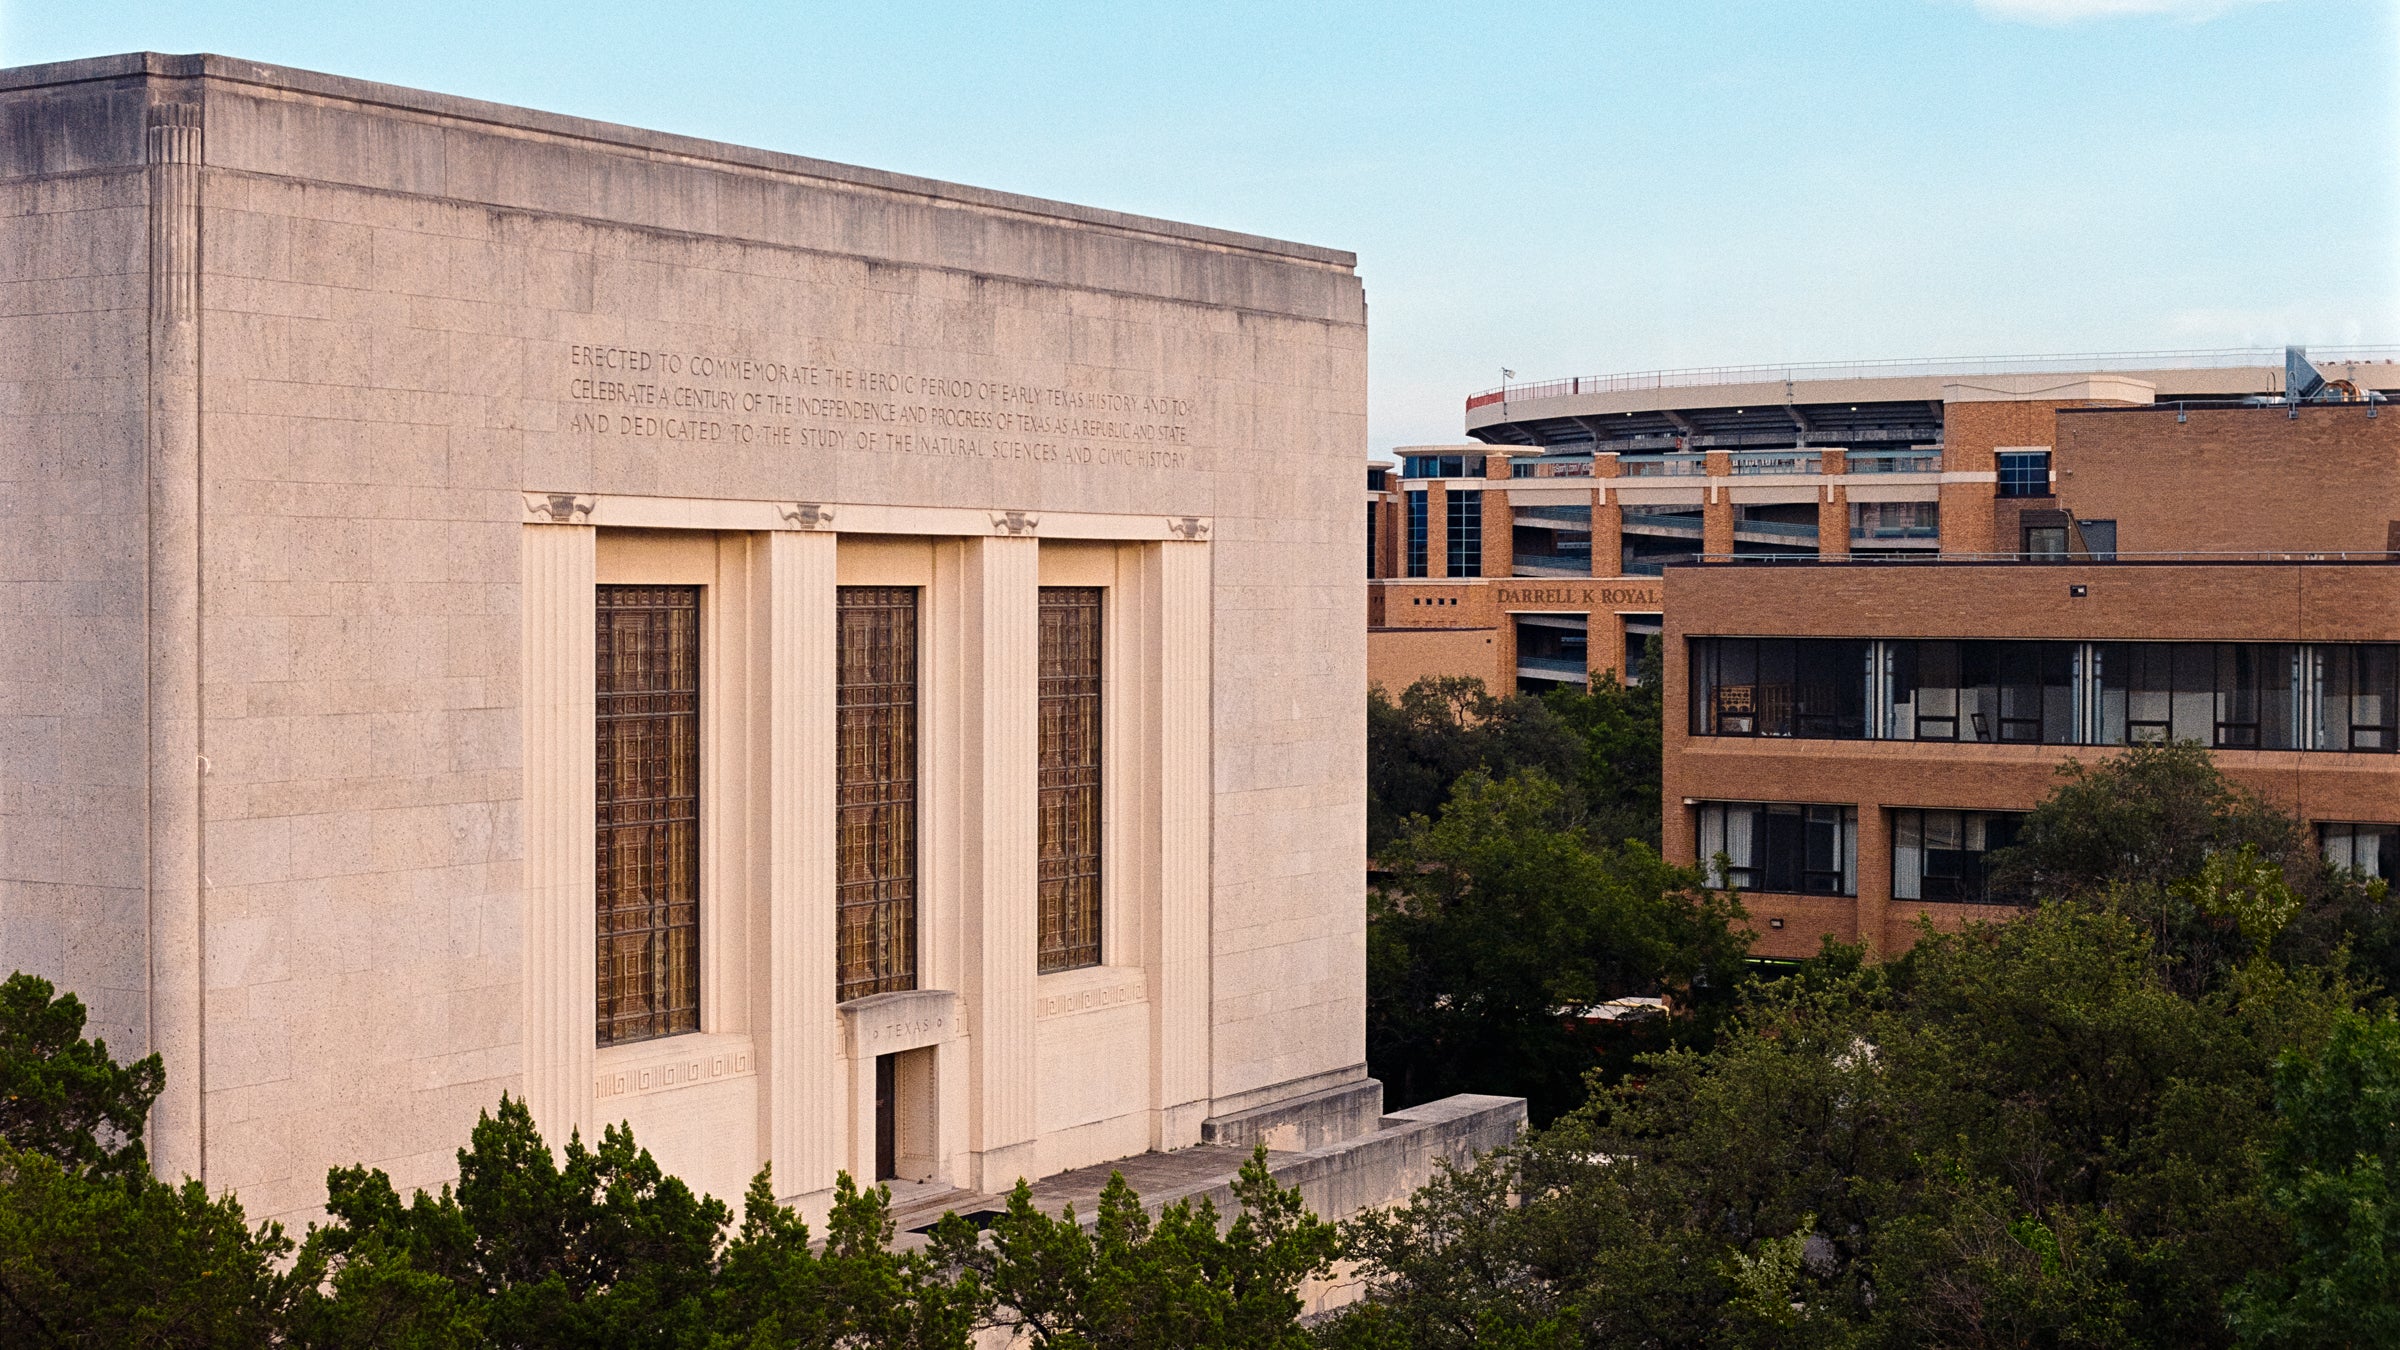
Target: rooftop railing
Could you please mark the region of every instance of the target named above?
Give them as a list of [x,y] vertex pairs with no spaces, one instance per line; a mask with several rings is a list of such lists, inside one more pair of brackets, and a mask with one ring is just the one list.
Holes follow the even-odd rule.
[[1913,448],[1905,450],[1880,450],[1850,451],[1844,459],[1848,473],[1907,473],[1940,472],[1942,454],[1939,448],[1921,449]]
[[1587,505],[1531,505],[1513,507],[1513,523],[1524,525],[1539,524],[1588,531],[1591,525],[1591,508]]
[[1741,452],[1731,455],[1731,473],[1738,475],[1775,474],[1816,474],[1822,472],[1822,458],[1817,452]]
[[1511,462],[1511,477],[1517,479],[1567,477],[1588,478],[1593,476],[1593,460],[1587,455],[1573,458],[1563,457]]
[[[2266,367],[2280,374],[2284,358],[2283,348],[2229,348],[2056,355],[2013,355],[1948,359],[1907,358],[1890,360],[1689,367],[1508,384],[1468,396],[1467,410],[1506,402],[1576,395],[1748,383],[1894,378],[1917,376],[2127,372],[2149,370]],[[2318,365],[2393,361],[2400,356],[2400,345],[2309,348],[2309,355]]]
[[1657,455],[1623,455],[1619,461],[1621,476],[1632,477],[1675,476],[1693,476],[1705,474],[1706,453],[1678,453]]
[[1703,564],[1898,565],[1938,565],[1958,563],[2002,563],[2051,566],[2066,564],[2103,565],[2122,563],[2269,564],[2352,563],[2400,564],[2400,550],[2272,551],[2191,551],[2114,552],[2108,555],[1944,552],[1906,555],[1850,556],[1727,554],[1703,553],[1691,559]]

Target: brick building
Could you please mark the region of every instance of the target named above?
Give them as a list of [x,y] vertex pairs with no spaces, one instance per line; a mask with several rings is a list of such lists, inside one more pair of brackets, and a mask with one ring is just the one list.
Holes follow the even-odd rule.
[[[1369,468],[1369,679],[1394,691],[1425,675],[1471,674],[1495,689],[1546,688],[1628,668],[1664,625],[1668,566],[1707,555],[1746,560],[1911,560],[2017,552],[2252,548],[2278,508],[2293,514],[2273,535],[2308,545],[2303,525],[2325,509],[2382,511],[2381,498],[2341,476],[2368,472],[2337,451],[2294,444],[2310,487],[2287,483],[2246,514],[2196,509],[2177,515],[2174,538],[2157,541],[2158,517],[2132,506],[2163,490],[2221,502],[2228,465],[2164,472],[2159,445],[2083,435],[2073,465],[2050,463],[2061,410],[2084,407],[2203,409],[2281,397],[2285,374],[2280,352],[2238,351],[1673,371],[1516,384],[1467,399],[1467,444],[1401,448],[1397,464]],[[2400,384],[2388,352],[2319,353],[2324,376],[2368,388]],[[2381,548],[2381,525],[2347,530]],[[2111,538],[2115,521],[2141,537]]]
[[2371,396],[2378,368],[2352,366],[2320,401],[2244,398],[2156,402],[2133,380],[2090,381],[2063,397],[1946,404],[1938,550],[1769,555],[1725,548],[1717,526],[1697,559],[1664,568],[1665,848],[1685,863],[1725,855],[1725,881],[1742,887],[1763,955],[1806,955],[1828,934],[1884,953],[1906,945],[1920,915],[1948,928],[2012,899],[1991,887],[1984,870],[2071,755],[2089,762],[2129,743],[2190,738],[2210,747],[2229,774],[2301,818],[2327,857],[2393,878],[2400,821],[2400,413]]

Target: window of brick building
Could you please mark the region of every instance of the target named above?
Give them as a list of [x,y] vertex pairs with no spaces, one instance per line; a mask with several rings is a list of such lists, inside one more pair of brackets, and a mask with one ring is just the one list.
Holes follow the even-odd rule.
[[836,714],[836,959],[838,1000],[914,989],[917,983],[918,771],[918,590],[913,587],[838,587]]
[[1428,494],[1422,490],[1412,490],[1405,493],[1405,505],[1407,518],[1405,548],[1405,575],[1411,578],[1420,578],[1428,576],[1429,526],[1429,511]]
[[1758,802],[1704,802],[1698,807],[1699,857],[1716,885],[1763,892],[1828,895],[1856,895],[1857,815],[1856,807]]
[[597,1039],[601,1045],[697,1031],[699,999],[699,742],[700,608],[698,587],[605,585],[596,589],[596,813]]
[[1997,495],[2001,497],[2046,497],[2050,495],[2050,451],[2002,451],[1997,454]]
[[2390,882],[2400,880],[2400,825],[2341,822],[2326,822],[2319,825],[2319,839],[2322,856],[2329,865],[2344,870],[2355,869],[2366,876]]
[[1893,898],[1960,903],[2022,903],[2022,897],[1994,884],[1989,867],[1991,856],[2015,844],[2024,818],[2022,814],[1945,810],[1897,810],[1892,813]]
[[1448,494],[1446,532],[1448,575],[1452,577],[1479,577],[1482,559],[1482,493],[1478,491],[1453,491]]
[[1101,588],[1092,587],[1041,587],[1039,649],[1038,970],[1044,973],[1100,964],[1101,956],[1101,753],[1102,713]]

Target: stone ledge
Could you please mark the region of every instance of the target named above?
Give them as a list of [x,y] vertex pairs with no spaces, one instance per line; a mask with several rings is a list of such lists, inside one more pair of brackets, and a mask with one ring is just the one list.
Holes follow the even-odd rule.
[[[1306,1151],[1268,1154],[1269,1171],[1280,1185],[1298,1189],[1314,1215],[1332,1222],[1403,1202],[1432,1178],[1441,1162],[1463,1167],[1484,1153],[1516,1143],[1528,1122],[1525,1101],[1517,1098],[1462,1094],[1383,1116],[1373,1132]],[[1147,1154],[1054,1175],[1031,1186],[1035,1207],[1055,1215],[1071,1204],[1078,1219],[1088,1226],[1096,1216],[1097,1199],[1111,1172],[1122,1172],[1152,1215],[1177,1201],[1207,1199],[1228,1222],[1239,1209],[1232,1187],[1250,1151],[1221,1144]],[[933,1222],[941,1212],[1004,1208],[1003,1197],[952,1192],[924,1196],[897,1214],[900,1247],[921,1247],[926,1239],[910,1230]]]
[[1275,1152],[1304,1152],[1375,1131],[1383,1120],[1384,1093],[1381,1081],[1368,1078],[1205,1120],[1201,1127],[1201,1143],[1247,1148],[1262,1143]]
[[[1432,1178],[1440,1162],[1466,1167],[1482,1154],[1517,1143],[1528,1121],[1524,1099],[1462,1093],[1385,1116],[1376,1132],[1286,1157],[1269,1156],[1270,1169],[1279,1184],[1300,1189],[1312,1212],[1322,1219],[1337,1220],[1405,1201]],[[1234,1204],[1230,1179],[1202,1193],[1230,1215]]]

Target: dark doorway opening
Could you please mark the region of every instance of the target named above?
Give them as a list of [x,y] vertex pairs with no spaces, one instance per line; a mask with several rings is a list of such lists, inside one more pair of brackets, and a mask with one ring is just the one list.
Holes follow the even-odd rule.
[[876,1145],[875,1178],[878,1182],[897,1178],[897,1092],[896,1055],[878,1055],[876,1062]]

